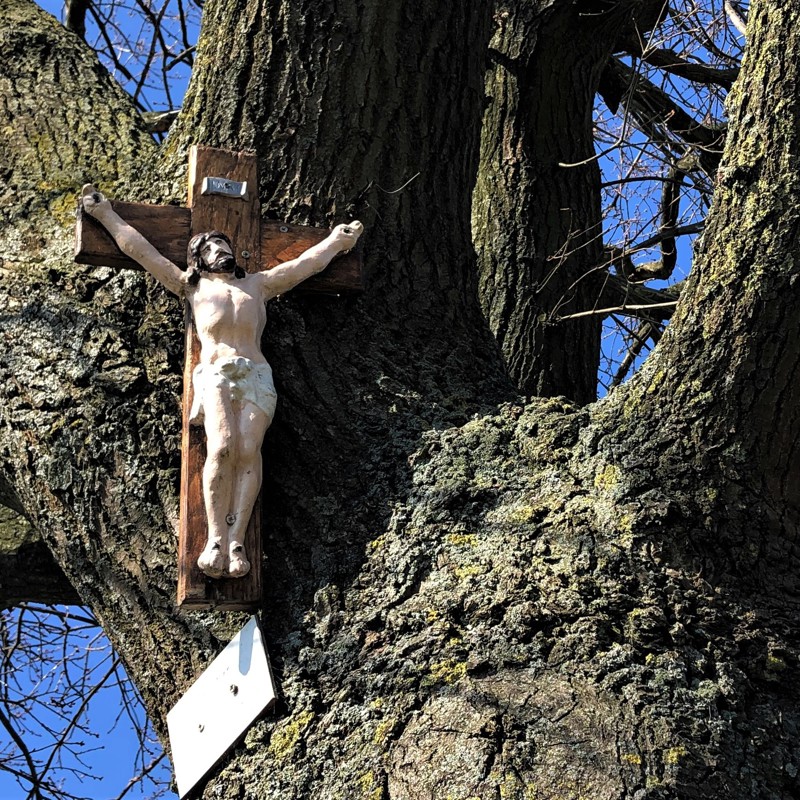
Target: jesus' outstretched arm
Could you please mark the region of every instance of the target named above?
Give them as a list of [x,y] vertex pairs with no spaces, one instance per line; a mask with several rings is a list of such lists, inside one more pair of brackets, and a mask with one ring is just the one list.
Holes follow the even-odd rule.
[[85,184],[82,190],[81,202],[85,212],[94,218],[106,229],[122,252],[138,263],[169,290],[181,297],[191,274],[183,271],[172,262],[160,254],[152,244],[115,212],[110,202],[90,184]]
[[364,229],[362,223],[356,220],[347,224],[338,224],[324,240],[306,250],[298,257],[265,271],[259,275],[265,300],[287,292],[309,277],[325,269],[334,257],[353,248]]

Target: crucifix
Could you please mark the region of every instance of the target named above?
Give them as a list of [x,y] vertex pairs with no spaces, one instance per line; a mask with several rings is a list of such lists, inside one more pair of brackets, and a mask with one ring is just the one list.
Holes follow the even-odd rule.
[[[78,263],[125,267],[143,267],[171,291],[185,299],[186,349],[184,374],[178,575],[178,604],[185,607],[242,610],[256,607],[261,597],[261,532],[260,528],[261,442],[274,414],[276,399],[271,370],[262,353],[260,341],[265,322],[265,302],[304,281],[305,290],[339,294],[361,290],[360,259],[350,252],[363,229],[359,222],[338,226],[331,232],[261,220],[256,155],[195,146],[190,153],[188,208],[107,201],[92,185],[84,187],[78,218],[75,259]],[[340,253],[330,270],[320,273]]]

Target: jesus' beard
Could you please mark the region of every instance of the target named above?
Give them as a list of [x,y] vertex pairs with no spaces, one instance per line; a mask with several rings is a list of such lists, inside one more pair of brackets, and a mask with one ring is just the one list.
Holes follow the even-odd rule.
[[213,273],[233,273],[236,268],[236,262],[233,255],[222,255],[213,262],[215,263],[205,265],[206,271]]

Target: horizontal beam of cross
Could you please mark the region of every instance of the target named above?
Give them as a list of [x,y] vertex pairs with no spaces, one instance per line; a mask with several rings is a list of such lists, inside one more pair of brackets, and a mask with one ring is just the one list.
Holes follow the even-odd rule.
[[[190,238],[191,210],[185,207],[112,201],[113,208],[120,216],[147,238],[161,254],[180,267],[185,269],[187,246]],[[273,220],[261,220],[261,265],[267,269],[294,258],[327,236],[329,231],[318,228],[295,225]],[[102,226],[83,212],[82,207],[78,213],[75,260],[79,264],[125,268],[141,270],[140,266],[122,253]],[[293,291],[339,294],[357,293],[363,290],[360,253],[353,252],[337,257],[326,270],[310,278]]]

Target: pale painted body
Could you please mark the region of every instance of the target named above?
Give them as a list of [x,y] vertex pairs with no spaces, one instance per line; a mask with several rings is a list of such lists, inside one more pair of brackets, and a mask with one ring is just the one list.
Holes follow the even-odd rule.
[[265,432],[271,423],[275,397],[269,368],[260,345],[266,321],[266,301],[293,288],[300,282],[325,268],[336,255],[353,248],[364,227],[358,222],[337,226],[326,239],[304,252],[301,256],[267,271],[235,277],[232,249],[222,238],[214,237],[202,242],[199,252],[202,273],[199,280],[164,257],[140,234],[116,214],[108,201],[90,185],[85,185],[82,194],[83,209],[105,227],[124,253],[140,264],[168,289],[187,300],[191,308],[200,345],[200,370],[202,386],[194,385],[195,394],[201,393],[202,418],[207,440],[207,456],[203,474],[203,492],[208,524],[208,542],[197,563],[209,577],[241,577],[251,569],[244,548],[244,536],[262,480],[261,446]]

